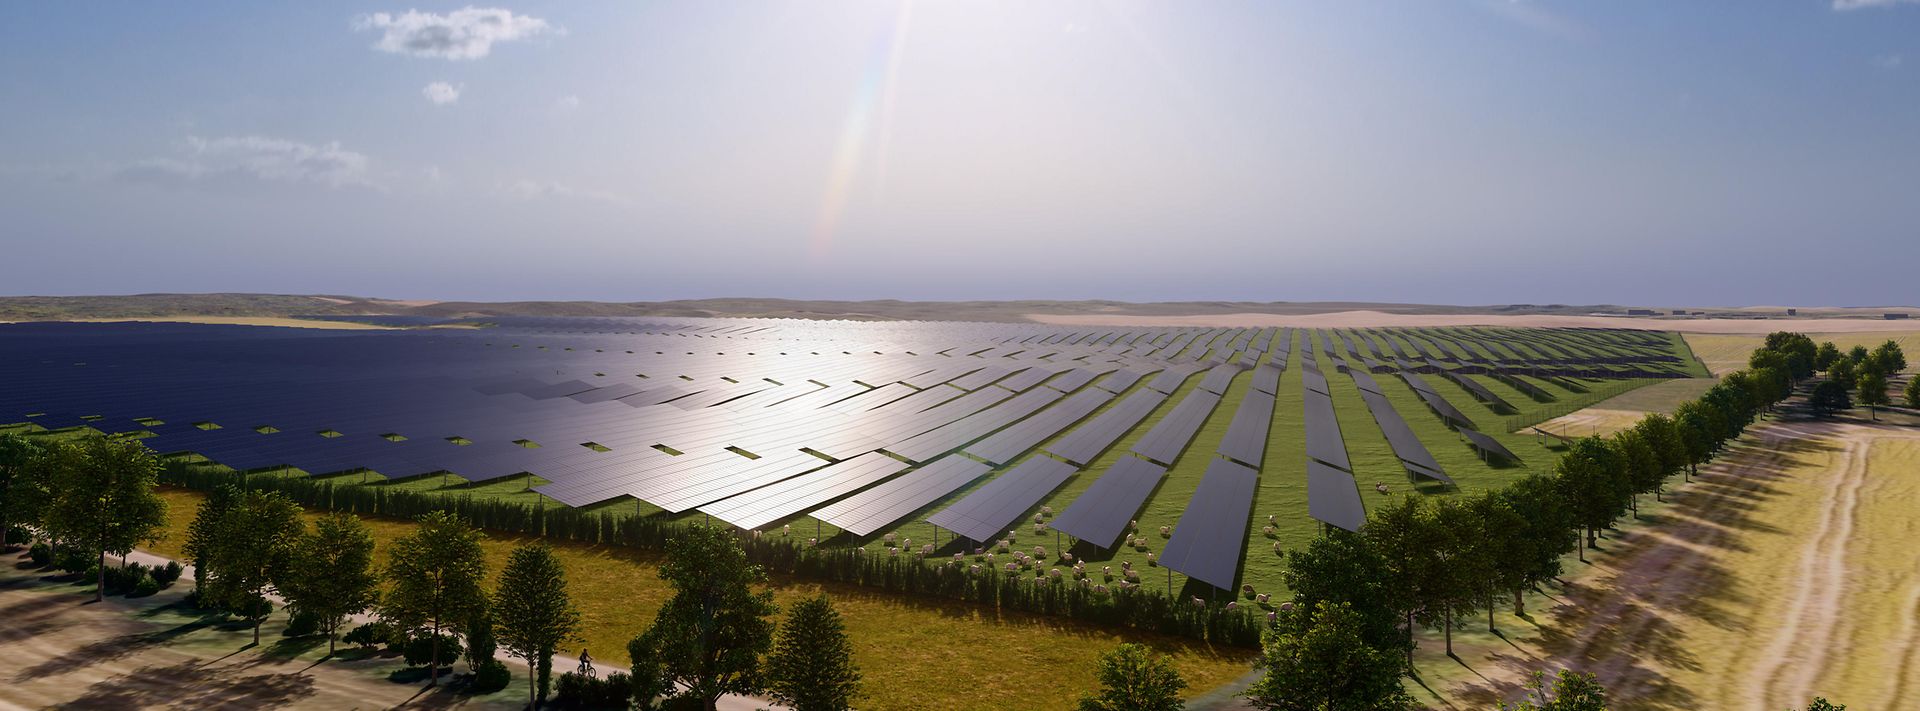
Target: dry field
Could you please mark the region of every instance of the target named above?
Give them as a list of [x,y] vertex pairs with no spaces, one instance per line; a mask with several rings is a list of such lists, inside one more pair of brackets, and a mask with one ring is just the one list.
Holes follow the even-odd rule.
[[1529,622],[1502,615],[1510,639],[1490,642],[1482,634],[1452,670],[1440,663],[1430,685],[1443,689],[1436,706],[1482,709],[1496,697],[1512,698],[1514,686],[1531,669],[1574,668],[1598,673],[1617,709],[1778,709],[1805,705],[1815,694],[1861,709],[1920,708],[1920,571],[1920,552],[1911,543],[1920,526],[1910,515],[1920,506],[1920,429],[1864,423],[1767,422],[1738,444],[1734,452],[1670,494],[1666,505],[1641,508],[1644,520],[1628,523],[1588,555],[1593,565],[1571,564],[1563,587],[1552,591],[1547,613]]
[[[845,618],[865,681],[863,707],[891,709],[1068,709],[1081,692],[1095,687],[1094,670],[1097,656],[1126,641],[1144,642],[1169,655],[1196,695],[1235,681],[1250,669],[1252,650],[1212,648],[1191,640],[1122,631],[1042,616],[995,612],[969,604],[881,593],[855,586],[774,580],[775,601],[783,606],[825,590]],[[561,543],[555,550],[567,567],[571,591],[583,614],[584,642],[565,651],[572,656],[583,645],[608,669],[626,663],[626,643],[647,626],[671,592],[656,575],[656,556],[619,547]],[[170,503],[168,537],[148,549],[165,556],[178,557],[185,530],[202,496],[198,492],[170,489],[163,492]],[[483,543],[490,573],[498,574],[513,547],[526,537],[491,534]],[[369,519],[377,543],[376,560],[384,561],[387,543],[411,530],[410,522]]]
[[[1753,351],[1764,344],[1764,333],[1740,335],[1688,333],[1685,337],[1689,346],[1714,374],[1719,375],[1744,367]],[[1828,321],[1804,322],[1801,328],[1818,324],[1822,332],[1803,331],[1817,343],[1831,341],[1843,352],[1857,345],[1871,349],[1890,339],[1899,343],[1907,354],[1920,354],[1920,332],[1910,324],[1904,328],[1881,331],[1842,332],[1824,330]],[[1787,327],[1794,322],[1773,322],[1780,327],[1772,330],[1800,330]],[[1909,360],[1917,360],[1914,355],[1909,355]],[[1900,324],[1896,321],[1887,324]]]
[[390,327],[364,323],[276,317],[234,316],[158,316],[134,318],[89,318],[69,319],[75,322],[140,322],[262,326],[346,330],[391,330]]

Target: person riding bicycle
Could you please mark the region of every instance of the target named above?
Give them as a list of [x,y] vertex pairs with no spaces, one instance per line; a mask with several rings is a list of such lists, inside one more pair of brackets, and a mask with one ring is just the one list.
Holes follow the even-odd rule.
[[583,648],[579,656],[580,662],[578,672],[585,676],[598,677],[592,663],[592,658],[587,649]]

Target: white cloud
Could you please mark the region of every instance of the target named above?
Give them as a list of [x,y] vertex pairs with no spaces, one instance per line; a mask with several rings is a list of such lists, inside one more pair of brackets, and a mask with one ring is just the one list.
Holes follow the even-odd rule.
[[555,106],[559,111],[572,111],[578,109],[581,103],[580,98],[576,95],[566,95],[557,100]]
[[437,106],[455,103],[459,100],[461,94],[464,89],[464,83],[458,86],[444,82],[434,82],[422,88],[422,95],[429,101]]
[[1889,70],[1900,68],[1904,62],[1904,55],[1897,53],[1890,53],[1875,57],[1871,62],[1877,67]]
[[501,192],[512,197],[525,200],[558,199],[578,199],[624,205],[631,202],[627,197],[600,191],[583,190],[554,181],[523,180],[501,186]]
[[1832,4],[1833,10],[1842,11],[1879,7],[1890,7],[1903,4],[1920,4],[1920,0],[1833,0]]
[[141,162],[118,172],[123,179],[197,182],[221,179],[243,178],[267,182],[315,184],[336,188],[350,186],[377,187],[368,177],[369,158],[363,154],[345,149],[337,142],[317,144],[254,135],[211,138],[189,137],[175,154]]
[[444,15],[410,10],[403,14],[377,13],[357,17],[352,25],[356,31],[379,30],[382,36],[372,47],[385,52],[452,60],[471,60],[486,57],[496,42],[509,42],[546,34],[565,34],[563,30],[542,19],[514,13],[503,8],[478,8],[469,6]]

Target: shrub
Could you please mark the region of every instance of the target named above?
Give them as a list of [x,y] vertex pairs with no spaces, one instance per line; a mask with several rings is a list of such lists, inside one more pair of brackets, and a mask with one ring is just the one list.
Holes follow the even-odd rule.
[[390,638],[392,634],[392,626],[385,622],[376,620],[355,627],[343,636],[343,641],[363,647],[370,648],[386,645],[391,646]]
[[[419,634],[412,636],[407,640],[403,649],[404,661],[408,666],[426,666],[433,661],[433,634]],[[439,651],[441,667],[450,668],[462,658],[464,651],[458,637],[450,634],[440,634]]]
[[128,597],[147,597],[156,594],[162,589],[163,585],[151,577],[143,577],[135,584]]
[[54,566],[61,571],[72,573],[87,572],[93,568],[96,562],[91,555],[70,549],[62,549],[54,559]]
[[29,550],[29,558],[34,566],[43,568],[51,564],[53,558],[51,548],[45,543],[34,543]]
[[9,545],[21,543],[32,540],[33,536],[26,528],[19,526],[12,526],[7,529],[5,539],[10,542]]
[[318,632],[321,620],[318,614],[295,610],[291,616],[287,625],[282,633],[284,637],[299,637],[311,635]]
[[614,709],[626,709],[631,705],[632,685],[627,674],[615,672],[602,679],[570,672],[561,675],[558,680],[555,698],[553,704],[555,708],[587,710]]
[[154,568],[151,572],[151,577],[163,588],[172,585],[183,574],[183,568],[178,562],[170,561],[166,566]]
[[506,664],[497,659],[488,658],[484,660],[475,667],[474,679],[470,688],[473,693],[482,694],[499,691],[507,687],[512,681],[512,675]]

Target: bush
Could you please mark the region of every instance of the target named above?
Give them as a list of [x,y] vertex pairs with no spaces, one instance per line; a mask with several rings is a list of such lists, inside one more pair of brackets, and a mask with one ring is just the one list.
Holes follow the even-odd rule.
[[51,564],[52,560],[52,552],[50,547],[45,543],[34,543],[29,550],[29,558],[34,566],[43,568]]
[[172,585],[183,574],[183,567],[177,562],[170,561],[166,566],[152,569],[151,574],[152,579],[162,588]]
[[318,614],[295,610],[291,616],[287,625],[282,633],[285,637],[301,637],[315,634],[319,631],[321,620]]
[[147,597],[156,594],[162,589],[163,585],[151,577],[142,577],[134,586],[128,597]]
[[[420,634],[409,638],[404,647],[404,662],[410,666],[427,666],[433,661],[433,634]],[[463,650],[459,638],[450,634],[441,634],[439,647],[440,665],[444,668],[450,667],[463,656]]]
[[72,573],[88,572],[93,568],[96,562],[91,555],[70,549],[62,549],[54,559],[54,566],[61,571]]
[[345,642],[367,648],[379,647],[384,645],[391,646],[392,626],[385,622],[377,620],[356,626],[342,637]]
[[29,530],[20,526],[13,526],[8,528],[5,537],[10,545],[22,544],[32,540],[33,536]]
[[563,709],[597,710],[602,709],[626,709],[631,705],[632,685],[627,674],[615,672],[602,679],[570,672],[561,675],[558,680],[553,707]]
[[475,670],[471,691],[477,694],[492,693],[506,688],[512,681],[511,673],[506,664],[497,659],[488,658],[478,664]]
[[107,590],[112,593],[130,593],[139,587],[142,582],[150,579],[149,570],[146,566],[136,563],[123,566],[108,566],[105,577]]

